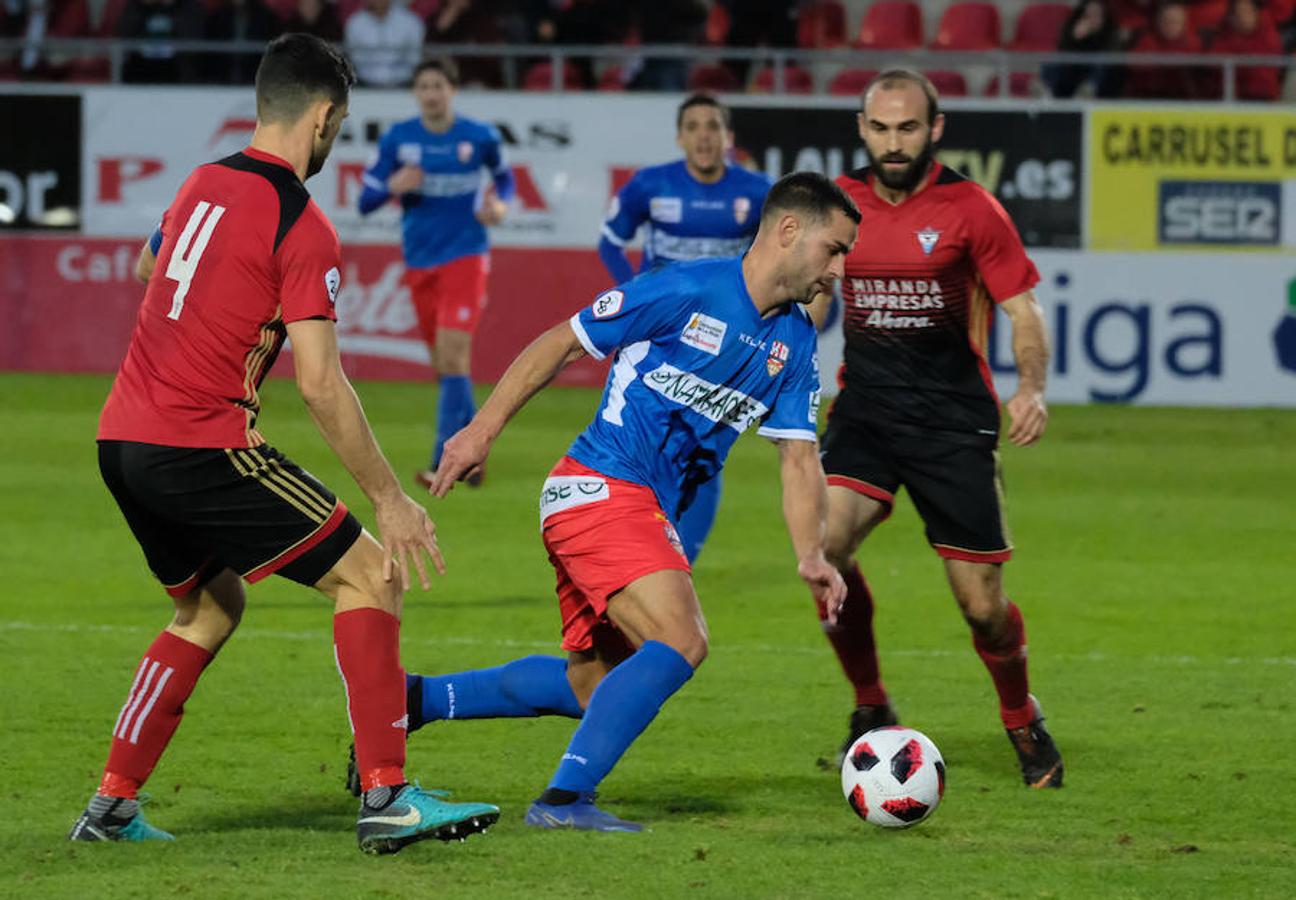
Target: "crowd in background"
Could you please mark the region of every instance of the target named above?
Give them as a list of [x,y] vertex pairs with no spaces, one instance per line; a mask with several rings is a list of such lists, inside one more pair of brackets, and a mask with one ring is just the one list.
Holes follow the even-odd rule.
[[[634,51],[615,64],[573,55],[557,74],[546,58],[524,59],[510,76],[501,58],[465,56],[459,60],[465,84],[545,89],[558,80],[566,89],[769,90],[773,85],[772,71],[735,60],[709,65],[653,56],[644,49],[656,44],[798,49],[850,45],[903,50],[907,45],[868,42],[868,16],[854,42],[843,31],[849,7],[904,7],[918,4],[842,2],[838,0],[0,0],[0,36],[22,39],[20,51],[0,60],[0,78],[105,80],[110,72],[103,55],[79,54],[62,58],[42,46],[46,37],[118,37],[148,42],[125,56],[122,80],[137,83],[251,83],[258,54],[180,53],[172,43],[178,40],[262,42],[284,31],[305,31],[345,45],[364,85],[404,86],[415,64],[442,44],[628,45]],[[1054,49],[1076,53],[1127,51],[1158,54],[1282,55],[1296,43],[1296,0],[1079,0],[1069,11],[1057,3],[1025,4],[1051,7],[1062,20]],[[1012,93],[1047,92],[1052,95],[1178,99],[1216,98],[1223,94],[1220,67],[1056,64],[1014,80]],[[1238,67],[1236,94],[1242,99],[1271,100],[1279,97],[1284,70],[1271,65]],[[816,89],[811,75],[795,65],[784,70],[785,89],[803,93]],[[828,92],[851,93],[869,72],[850,69],[833,78]],[[966,93],[961,72],[936,80],[944,93]],[[952,4],[984,8],[990,3]]]

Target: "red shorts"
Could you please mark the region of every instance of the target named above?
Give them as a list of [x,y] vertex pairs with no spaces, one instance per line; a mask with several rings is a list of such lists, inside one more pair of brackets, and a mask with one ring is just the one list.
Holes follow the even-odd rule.
[[562,648],[570,652],[591,649],[596,631],[611,629],[620,636],[606,617],[609,597],[641,577],[661,570],[691,571],[674,527],[661,509],[650,487],[605,476],[565,456],[551,471],[541,495],[541,524],[544,543],[556,573],[563,635]]
[[411,292],[411,298],[421,333],[429,346],[435,346],[438,328],[474,332],[486,303],[487,278],[489,271],[489,255],[482,254],[462,257],[432,268],[406,270],[404,279]]

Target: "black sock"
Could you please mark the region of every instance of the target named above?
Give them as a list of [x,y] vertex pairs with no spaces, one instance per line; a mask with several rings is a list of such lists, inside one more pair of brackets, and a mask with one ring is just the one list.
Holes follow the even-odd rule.
[[366,808],[373,810],[385,809],[408,784],[402,783],[397,785],[382,786],[371,789],[364,793],[364,804]]
[[426,724],[423,718],[422,693],[423,679],[419,675],[408,679],[406,696],[407,712],[407,734],[415,731]]
[[538,798],[538,802],[550,805],[569,805],[574,803],[580,798],[580,794],[577,792],[550,787]]

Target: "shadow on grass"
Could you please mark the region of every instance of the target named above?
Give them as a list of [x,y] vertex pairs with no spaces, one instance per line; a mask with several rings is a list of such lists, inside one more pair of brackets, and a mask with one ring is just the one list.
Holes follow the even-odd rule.
[[200,812],[196,811],[185,830],[191,834],[216,834],[252,830],[282,830],[345,831],[354,827],[357,810],[354,802],[339,791],[336,796],[324,796],[317,793],[292,795],[277,791],[267,791],[264,797],[236,803],[222,804],[221,808]]

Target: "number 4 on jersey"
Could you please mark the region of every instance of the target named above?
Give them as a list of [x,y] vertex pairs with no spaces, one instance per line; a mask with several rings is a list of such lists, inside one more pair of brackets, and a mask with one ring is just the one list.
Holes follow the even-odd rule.
[[221,217],[225,211],[224,207],[200,201],[195,207],[184,228],[171,255],[165,274],[167,278],[179,282],[173,296],[172,305],[167,317],[173,320],[179,319],[191,283],[203,254]]

